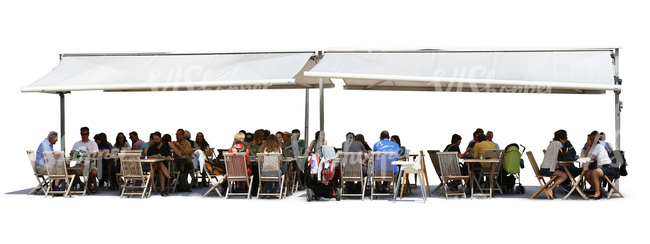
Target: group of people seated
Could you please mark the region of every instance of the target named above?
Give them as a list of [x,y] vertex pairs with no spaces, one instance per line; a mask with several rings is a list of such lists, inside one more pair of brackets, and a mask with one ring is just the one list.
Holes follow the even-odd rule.
[[[122,132],[118,133],[114,144],[110,143],[104,133],[97,134],[90,140],[89,127],[80,128],[81,140],[74,144],[70,153],[71,158],[81,151],[92,158],[98,158],[100,151],[103,157],[110,155],[113,150],[142,150],[142,155],[151,158],[161,158],[166,160],[154,164],[163,197],[169,195],[169,185],[173,180],[169,170],[172,154],[187,156],[181,160],[176,160],[176,166],[181,175],[188,175],[193,169],[209,166],[206,157],[215,156],[202,132],[196,133],[196,141],[191,141],[191,132],[181,129],[176,130],[176,141],[172,141],[171,135],[158,132],[150,133],[148,142],[141,140],[135,131],[129,133],[130,144]],[[250,157],[260,153],[280,153],[284,157],[308,156],[314,153],[321,153],[321,146],[328,143],[318,130],[315,134],[315,138],[305,150],[305,141],[300,139],[300,130],[295,129],[290,132],[278,132],[273,134],[268,130],[260,129],[251,134],[243,130],[235,134],[232,145],[229,149],[229,153],[246,152],[246,163],[250,174],[254,175],[253,194],[256,194],[259,175],[257,164],[250,161]],[[599,178],[616,173],[611,165],[610,157],[611,147],[605,140],[605,134],[594,131],[587,136],[587,141],[582,149],[582,156],[591,158],[594,162],[584,176],[595,192],[594,198],[598,199],[602,196]],[[399,136],[390,134],[386,131],[382,131],[377,142],[371,148],[362,134],[347,133],[341,147],[342,152],[362,152],[362,174],[367,177],[369,155],[368,151],[381,152],[395,152],[395,160],[405,160],[408,156],[407,150],[402,144]],[[565,130],[558,130],[547,148],[541,166],[540,174],[547,176],[558,176],[546,191],[555,198],[555,189],[559,186],[568,192],[571,187],[565,169],[559,167],[557,156],[560,149],[564,147],[572,147]],[[473,139],[463,152],[460,148],[462,137],[457,134],[452,135],[451,143],[445,147],[444,152],[457,152],[458,158],[483,158],[486,149],[499,149],[499,145],[492,140],[494,134],[491,130],[486,133],[479,127],[473,134]],[[104,164],[105,172],[98,184],[97,169],[89,169],[88,175],[89,191],[94,192],[107,181],[116,184],[115,174],[120,171],[117,163]],[[53,146],[58,140],[58,132],[51,131],[37,148],[35,170],[41,174],[47,174],[43,152],[53,151]],[[76,170],[69,170],[68,174],[75,174],[73,185],[79,184],[83,189],[85,183],[78,178],[83,173]],[[281,171],[298,172],[301,180],[303,172],[298,171],[297,163],[293,162]],[[279,189],[278,183],[266,183],[264,191],[269,192]],[[389,181],[375,187],[382,193],[389,193]],[[581,170],[570,164],[567,168],[574,177],[580,175]],[[346,186],[349,191],[358,191],[359,184]],[[461,171],[462,175],[468,175],[468,165],[462,165]],[[236,186],[235,191],[245,191],[245,186],[241,183]],[[57,192],[61,181],[54,181],[53,189]],[[394,165],[393,174],[399,173],[399,168]],[[461,182],[453,182],[450,186],[457,186]],[[84,163],[89,163],[89,159],[83,159]],[[192,191],[188,188],[179,191]]]
[[[193,161],[198,160],[190,156],[198,149],[207,155],[212,155],[209,145],[201,132],[197,133],[195,141],[190,140],[191,132],[181,129],[176,130],[176,141],[172,141],[171,136],[167,134],[163,135],[159,132],[150,133],[148,143],[141,140],[135,131],[128,133],[133,146],[126,139],[123,132],[118,133],[114,144],[108,142],[106,133],[100,133],[93,136],[93,140],[90,140],[90,134],[88,126],[80,128],[81,140],[75,143],[70,152],[70,156],[74,161],[79,154],[109,163],[103,163],[103,175],[98,177],[96,168],[89,168],[87,182],[83,182],[79,179],[82,174],[81,170],[69,170],[68,174],[75,174],[72,184],[84,188],[86,183],[90,184],[88,188],[92,192],[96,192],[98,187],[102,186],[109,181],[114,185],[117,181],[116,174],[120,172],[119,164],[113,163],[117,159],[108,157],[115,150],[123,151],[128,150],[142,150],[141,154],[150,158],[162,158],[166,161],[156,163],[154,166],[159,178],[162,195],[167,196],[170,190],[166,187],[172,179],[168,169],[172,160],[172,152],[176,155],[188,156],[176,162],[181,175],[190,173],[193,168]],[[47,174],[43,152],[53,151],[53,146],[58,140],[58,133],[53,130],[39,146],[36,155],[36,168],[38,173]],[[57,179],[52,187],[57,192],[61,182]],[[81,161],[87,166],[90,166],[90,159],[82,157]],[[191,191],[188,187],[180,191]],[[101,179],[98,185],[97,178]]]
[[[611,176],[617,173],[616,168],[612,166],[610,156],[612,152],[610,148],[612,148],[605,140],[605,134],[597,131],[593,131],[587,135],[587,140],[579,155],[594,161],[589,165],[589,169],[584,176],[590,187],[594,192],[593,199],[599,199],[602,197],[600,179],[606,175]],[[555,190],[559,185],[565,192],[569,192],[572,187],[567,180],[570,175],[565,172],[568,168],[569,173],[574,177],[578,177],[583,170],[578,168],[571,164],[567,165],[567,169],[565,169],[558,164],[558,154],[562,148],[568,147],[572,147],[565,130],[559,130],[554,133],[554,137],[545,151],[544,158],[540,167],[540,174],[551,177],[557,176],[545,191],[550,196],[556,199]]]

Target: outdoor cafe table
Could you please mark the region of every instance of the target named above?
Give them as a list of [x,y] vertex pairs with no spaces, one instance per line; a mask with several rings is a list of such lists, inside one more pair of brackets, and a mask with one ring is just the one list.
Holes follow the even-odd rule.
[[[394,188],[394,195],[393,202],[395,202],[397,195],[398,189],[397,191],[397,186],[401,186],[402,178],[403,172],[404,174],[404,169],[408,167],[412,167],[415,168],[416,163],[419,163],[414,161],[394,161],[390,164],[401,166],[398,175],[397,183]],[[425,189],[424,187],[421,187],[422,195],[425,202],[426,202],[426,198]],[[421,174],[418,174],[418,178],[420,181],[421,186],[424,186],[424,184],[420,175]],[[400,192],[400,200],[402,196]],[[401,192],[403,192],[403,189],[401,189]]]
[[166,160],[162,158],[146,158],[144,159],[140,159],[141,163],[148,163],[149,165],[150,171],[150,175],[151,179],[149,181],[151,185],[150,186],[150,192],[152,188],[153,190],[155,195],[157,195],[157,191],[155,189],[155,185],[153,179],[153,178],[155,175],[155,168],[154,164],[158,162],[162,162]]
[[[578,192],[585,200],[589,199],[579,185],[584,185],[583,181],[584,179],[584,175],[588,169],[589,165],[593,162],[590,158],[580,158],[575,161],[558,161],[558,164],[564,168],[567,174],[573,185],[572,189],[566,194],[563,200],[565,200],[572,194],[574,190]],[[582,170],[579,177],[577,181],[576,181],[567,166],[576,162],[579,163]]]
[[[80,170],[81,172],[80,178],[81,177],[83,177],[84,181],[84,187],[83,191],[71,191],[70,194],[82,194],[84,197],[86,193],[89,186],[87,183],[88,181],[88,176],[86,175],[86,171],[84,170],[85,166],[85,161],[88,160],[90,161],[89,165],[90,169],[89,170],[93,168],[94,166],[96,169],[96,162],[97,158],[73,158],[67,157],[65,158],[66,162],[66,166],[68,170]],[[71,161],[73,161],[82,162],[72,166],[70,166]]]
[[[488,196],[491,200],[494,190],[494,175],[496,166],[500,159],[463,159],[463,162],[467,164],[469,170],[468,174],[470,174],[470,183],[471,199],[475,195],[474,190],[474,184],[475,182],[481,192],[476,194],[478,196]],[[478,181],[475,177],[476,177],[472,172],[479,169],[490,169],[490,190],[489,194],[483,193]],[[491,164],[489,168],[479,167],[481,168],[474,168],[472,163],[479,163],[483,164],[487,163]]]

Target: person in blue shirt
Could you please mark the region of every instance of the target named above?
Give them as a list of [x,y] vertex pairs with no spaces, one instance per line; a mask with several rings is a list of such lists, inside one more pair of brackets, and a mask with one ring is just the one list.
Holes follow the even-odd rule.
[[[605,142],[605,135],[602,131],[599,135],[599,144],[603,146],[606,150],[608,155],[611,151],[611,150],[607,142]],[[584,146],[582,149],[582,151],[586,151],[588,146],[588,145],[586,142]]]
[[[400,146],[396,143],[390,140],[390,134],[386,131],[382,131],[380,135],[380,141],[374,144],[373,152],[394,152],[395,156],[393,160],[394,161],[398,160]],[[389,182],[382,182],[383,189],[379,189],[381,193],[389,193]],[[393,174],[397,174],[399,171],[398,167],[395,165]],[[374,165],[376,169],[379,165]],[[378,160],[381,161],[383,160]]]
[[[58,140],[58,133],[54,131],[50,131],[48,135],[39,145],[36,152],[36,160],[35,169],[38,174],[47,174],[47,171],[43,152],[48,152],[53,151],[53,146]],[[61,180],[56,179],[53,188],[54,191],[59,191],[58,187]]]

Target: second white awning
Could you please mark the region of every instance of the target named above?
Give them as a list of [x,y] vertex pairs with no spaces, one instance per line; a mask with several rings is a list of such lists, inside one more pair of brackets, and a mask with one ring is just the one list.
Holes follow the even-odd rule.
[[537,50],[527,51],[517,50],[495,51],[460,51],[438,50],[403,51],[383,51],[379,52],[367,51],[327,51],[323,59],[310,71],[305,72],[306,77],[339,78],[345,81],[345,89],[366,90],[405,90],[428,91],[502,92],[545,93],[603,93],[608,90],[620,91],[621,85],[615,84],[612,57],[613,49],[601,49],[569,50]]

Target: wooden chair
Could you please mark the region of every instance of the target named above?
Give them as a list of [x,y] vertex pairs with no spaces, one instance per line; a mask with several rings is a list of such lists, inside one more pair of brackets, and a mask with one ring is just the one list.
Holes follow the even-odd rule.
[[438,158],[437,154],[440,150],[427,150],[435,170],[436,174],[438,177],[440,181],[439,185],[432,191],[429,193],[435,193],[435,191],[441,190],[438,197],[440,197],[443,191],[441,189],[444,185],[441,175],[442,172],[440,168],[439,158]]
[[[121,199],[125,194],[130,197],[136,195],[140,195],[143,199],[145,196],[149,197],[151,192],[150,183],[150,175],[143,174],[142,167],[140,159],[141,153],[119,153],[119,157],[121,162],[121,171],[122,177],[124,184],[122,191],[120,195]],[[135,190],[140,190],[139,192]]]
[[[116,178],[115,187],[120,193],[121,188],[124,184],[122,176],[122,172],[116,172]],[[117,155],[119,159],[119,153],[139,153],[141,156],[143,151],[144,150],[125,150],[119,151],[118,149],[118,153]],[[111,172],[112,171],[109,171],[109,175]],[[120,171],[121,169],[121,165],[120,166]],[[121,160],[120,163],[121,164]]]
[[339,152],[338,155],[341,161],[341,168],[340,177],[341,185],[344,186],[346,182],[358,182],[362,185],[360,193],[350,193],[346,192],[346,187],[343,187],[341,196],[343,199],[347,196],[355,196],[360,197],[363,202],[365,194],[365,189],[367,182],[367,177],[363,177],[362,164],[362,152]]
[[420,156],[419,154],[420,161],[419,159],[420,164],[420,168],[424,182],[426,185],[426,190],[428,194],[429,198],[431,195],[430,188],[428,180],[428,173],[426,167],[425,157],[423,151],[424,150],[420,150]]
[[[527,151],[526,153],[533,169],[536,177],[539,183],[541,188],[529,198],[532,199],[539,195],[542,191],[546,195],[549,200],[553,200],[554,198],[545,191],[549,184],[553,182],[557,177],[558,176],[552,176],[550,177],[542,175],[540,173],[539,167],[531,151]],[[544,178],[548,178],[546,177],[550,178],[548,182],[546,182]]]
[[[466,195],[464,190],[465,186],[469,180],[469,176],[464,176],[461,174],[460,167],[458,160],[457,152],[438,152],[437,154],[440,165],[441,173],[441,179],[443,183],[443,187],[441,189],[441,193],[445,193],[446,198],[447,200],[449,195],[461,195],[466,199]],[[449,183],[453,180],[461,180],[461,187],[459,192],[449,192]]]
[[[234,195],[245,195],[249,199],[251,199],[251,192],[252,186],[253,176],[248,174],[246,163],[246,153],[243,152],[239,153],[223,153],[225,162],[226,174],[228,182],[228,187],[226,190],[226,199]],[[238,182],[245,182],[248,189],[248,193],[235,193],[231,192],[232,184]]]
[[[501,193],[499,194],[503,194],[501,187],[498,183],[498,179],[502,166],[502,162],[501,160],[505,150],[490,149],[486,149],[484,155],[486,159],[492,159],[497,158],[500,160],[496,165],[494,171],[493,179],[492,179],[496,189]],[[489,179],[491,173],[487,170],[481,172],[481,175],[484,176]],[[482,167],[486,168],[490,168],[488,167],[492,165],[487,165]]]
[[[285,177],[280,168],[282,164],[282,153],[257,153],[258,166],[259,172],[259,184],[257,196],[258,200],[261,195],[270,196],[276,196],[280,199],[282,199],[284,182]],[[265,193],[261,192],[263,187],[262,186],[263,182],[267,182],[265,183],[268,184],[279,182],[278,188],[279,188],[277,193]]]
[[27,150],[27,154],[30,161],[31,168],[33,169],[34,175],[38,181],[38,185],[37,185],[26,195],[35,194],[41,190],[45,191],[44,189],[47,185],[47,181],[46,176],[47,178],[47,173],[43,174],[39,174],[37,171],[36,166],[36,156],[33,150]]
[[[53,198],[55,193],[61,193],[65,196],[70,196],[70,191],[72,187],[72,182],[75,176],[76,175],[68,175],[67,166],[65,160],[65,156],[63,151],[56,151],[52,152],[43,152],[47,170],[47,175],[48,175],[46,185],[45,197],[51,193]],[[67,188],[62,191],[53,191],[54,181],[57,180],[63,180],[66,184]]]
[[[204,197],[208,196],[215,192],[220,196],[218,197],[223,197],[219,188],[227,177],[226,173],[222,175],[217,175],[213,174],[206,169],[205,171],[204,169],[204,173],[207,178],[212,185],[210,188],[203,196]],[[213,159],[216,160],[216,157],[214,157],[214,150],[210,149],[212,153]]]
[[[617,187],[618,183],[619,178],[620,180],[620,175],[610,176],[605,175],[599,179],[602,181],[606,181],[608,184],[607,199],[610,199],[611,196],[614,192],[618,194],[623,198],[625,197],[620,193],[620,192]],[[620,168],[624,162],[623,158],[621,155],[621,151],[619,150],[614,150],[613,152],[614,156],[616,159],[616,163],[611,165],[617,169],[621,169]]]
[[393,194],[387,193],[378,193],[374,183],[390,182],[389,189],[392,185],[394,191],[395,189],[394,184],[395,180],[394,175],[394,167],[392,163],[395,157],[395,152],[371,152],[369,165],[368,170],[371,171],[372,169],[372,174],[370,182],[372,184],[371,189],[371,201],[378,196],[394,196]]

